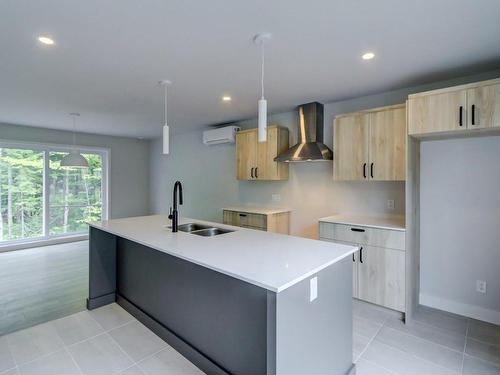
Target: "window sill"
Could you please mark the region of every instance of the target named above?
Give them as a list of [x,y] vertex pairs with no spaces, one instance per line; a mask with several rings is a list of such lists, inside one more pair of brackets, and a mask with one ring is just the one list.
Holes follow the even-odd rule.
[[90,239],[89,238],[88,234],[77,234],[79,235],[64,236],[64,237],[45,239],[41,239],[30,241],[0,245],[0,253],[5,252],[26,249],[45,246],[67,243],[82,241]]

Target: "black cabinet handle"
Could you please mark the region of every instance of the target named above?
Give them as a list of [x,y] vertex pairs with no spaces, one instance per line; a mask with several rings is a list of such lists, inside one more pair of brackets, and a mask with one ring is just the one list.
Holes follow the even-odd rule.
[[355,262],[355,256],[353,252],[352,257],[352,261]]
[[371,178],[374,178],[373,172],[374,168],[374,163],[372,162],[370,166],[370,172]]
[[363,263],[363,247],[361,247],[360,250],[360,262]]
[[245,217],[248,215],[246,214],[240,213],[239,216],[241,217]]
[[459,126],[462,127],[463,125],[463,106],[460,106],[459,109]]
[[252,166],[251,171],[251,178],[254,178],[254,173],[253,172],[254,168]]
[[365,232],[365,229],[357,228],[351,228],[351,231],[356,232]]
[[471,124],[474,125],[475,125],[475,105],[473,104],[471,108]]
[[367,164],[365,162],[363,165],[363,176],[366,180],[367,175],[366,177],[366,168]]
[[255,170],[255,178],[258,178],[258,167],[256,167]]

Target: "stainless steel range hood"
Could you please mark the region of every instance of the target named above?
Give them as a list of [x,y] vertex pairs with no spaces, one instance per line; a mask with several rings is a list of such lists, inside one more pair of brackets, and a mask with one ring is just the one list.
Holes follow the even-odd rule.
[[299,143],[289,149],[283,153],[277,156],[274,160],[280,162],[296,162],[319,161],[326,161],[333,160],[333,152],[323,142],[323,131],[324,127],[323,120],[323,104],[316,102],[312,102],[298,107],[298,127]]

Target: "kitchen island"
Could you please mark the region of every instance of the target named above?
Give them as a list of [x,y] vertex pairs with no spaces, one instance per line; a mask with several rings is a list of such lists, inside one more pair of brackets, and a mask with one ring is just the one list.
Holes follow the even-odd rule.
[[210,237],[184,232],[173,233],[167,226],[169,222],[166,216],[156,215],[105,221],[90,225],[90,274],[88,308],[93,309],[115,301],[161,337],[207,374],[268,375],[322,374],[343,375],[352,372],[352,268],[350,255],[359,249],[355,247],[318,241],[185,218],[180,220],[180,224],[193,223],[221,228],[225,233]]

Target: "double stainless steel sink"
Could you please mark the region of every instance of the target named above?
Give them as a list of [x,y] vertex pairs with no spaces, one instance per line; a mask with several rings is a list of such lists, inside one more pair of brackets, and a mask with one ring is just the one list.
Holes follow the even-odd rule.
[[194,223],[185,223],[187,224],[182,224],[178,226],[178,230],[184,232],[201,236],[206,237],[211,237],[222,234],[233,232],[233,230],[224,229],[216,227]]

